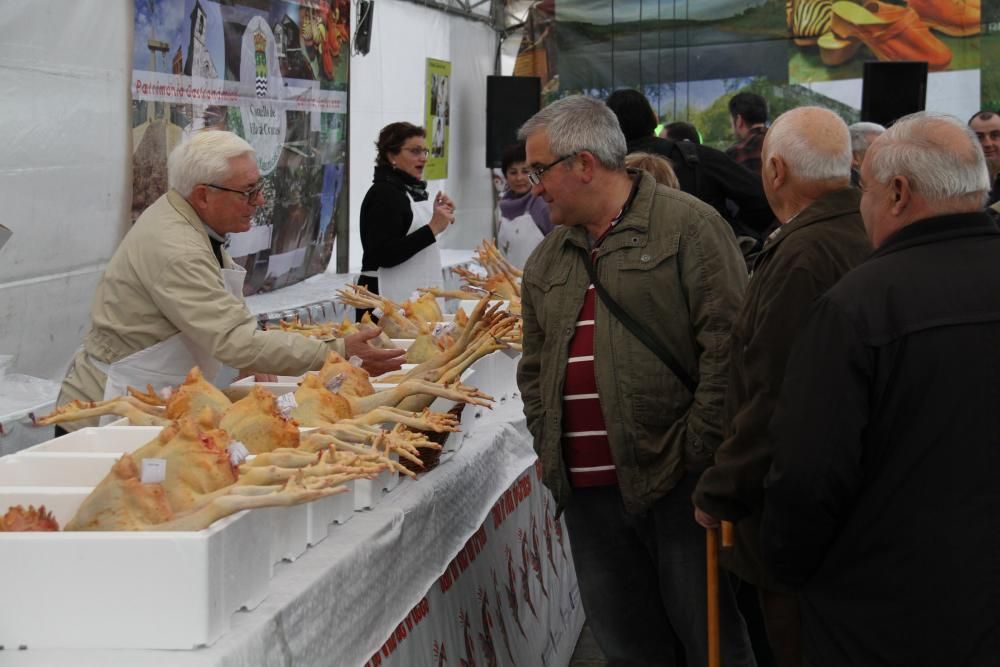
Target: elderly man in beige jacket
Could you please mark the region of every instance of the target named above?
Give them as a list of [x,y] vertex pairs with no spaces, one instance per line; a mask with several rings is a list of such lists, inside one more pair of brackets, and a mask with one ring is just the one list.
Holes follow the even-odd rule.
[[[180,384],[191,368],[198,365],[210,382],[224,365],[260,373],[297,375],[321,367],[328,351],[360,356],[367,371],[377,374],[401,367],[404,350],[378,350],[366,343],[377,331],[325,343],[289,332],[261,331],[241,297],[245,270],[235,265],[223,247],[224,234],[247,231],[257,207],[265,202],[253,148],[233,132],[203,131],[176,148],[168,158],[169,191],[144,211],[115,252],[97,289],[91,311],[92,325],[63,382],[58,402],[59,406],[73,400],[99,400],[124,393],[128,386],[163,388]],[[86,425],[79,421],[70,428]]]

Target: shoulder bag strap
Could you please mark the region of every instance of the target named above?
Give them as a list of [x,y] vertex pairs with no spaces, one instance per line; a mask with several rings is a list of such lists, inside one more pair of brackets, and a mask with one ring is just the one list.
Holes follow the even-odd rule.
[[664,363],[692,394],[696,392],[697,384],[681,367],[670,352],[668,348],[655,339],[650,332],[627,313],[610,295],[599,280],[589,252],[580,246],[576,246],[583,256],[584,263],[591,281],[601,299],[614,316],[641,342]]

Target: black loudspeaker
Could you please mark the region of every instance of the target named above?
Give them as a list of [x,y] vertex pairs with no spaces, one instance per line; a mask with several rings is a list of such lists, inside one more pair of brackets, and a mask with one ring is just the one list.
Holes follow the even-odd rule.
[[487,76],[486,167],[491,168],[500,168],[503,149],[517,141],[517,132],[522,124],[540,110],[541,80],[537,77]]
[[906,61],[890,62],[868,61],[864,63],[861,117],[862,121],[875,122],[887,127],[904,115],[925,110],[928,65],[925,61]]
[[355,33],[355,52],[362,55],[367,55],[370,48],[372,26],[374,7],[374,0],[359,0],[357,8],[357,27]]

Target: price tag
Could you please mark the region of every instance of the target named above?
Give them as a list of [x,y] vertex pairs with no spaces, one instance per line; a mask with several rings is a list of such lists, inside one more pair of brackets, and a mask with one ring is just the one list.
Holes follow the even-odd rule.
[[381,307],[377,307],[372,310],[372,316],[378,319],[380,319],[384,316],[384,312]]
[[356,355],[352,355],[349,360],[349,363],[356,368],[361,368],[363,364],[363,359]]
[[338,392],[346,378],[346,374],[342,373],[339,373],[336,375],[327,382],[326,387],[329,391],[334,392]]
[[240,441],[233,441],[227,449],[231,465],[235,467],[239,466],[250,454],[249,449]]
[[433,337],[439,337],[444,334],[450,334],[455,330],[456,326],[453,322],[441,322],[436,325],[433,331]]
[[166,386],[159,391],[159,395],[165,400],[169,400],[174,390],[172,386]]
[[291,413],[298,405],[293,392],[291,393],[284,394],[278,397],[276,402],[279,410],[286,419],[291,417]]
[[422,296],[422,295],[419,291],[415,291],[411,293],[410,297],[410,301],[415,301],[419,300]]
[[166,470],[166,459],[148,458],[142,460],[140,476],[141,483],[146,484],[161,483],[165,480]]

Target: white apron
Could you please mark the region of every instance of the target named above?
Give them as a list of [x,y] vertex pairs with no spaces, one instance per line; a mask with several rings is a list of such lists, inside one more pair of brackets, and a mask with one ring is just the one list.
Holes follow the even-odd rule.
[[[395,267],[382,267],[378,269],[379,292],[381,296],[400,304],[410,298],[418,287],[443,287],[442,265],[439,245],[436,241]],[[429,223],[433,214],[433,199],[414,203],[411,196],[412,224],[406,234],[410,234]]]
[[[104,393],[104,400],[125,394],[129,385],[143,390],[148,383],[157,391],[169,386],[176,387],[183,383],[186,376],[194,366],[198,366],[207,381],[212,382],[223,366],[209,352],[195,343],[186,334],[178,333],[148,348],[143,349],[109,365],[90,360],[108,376]],[[226,290],[241,300],[246,271],[240,267],[232,269],[220,269]],[[102,424],[118,417],[102,418]]]
[[502,218],[497,233],[497,246],[511,263],[518,268],[522,268],[532,252],[545,237],[534,221],[530,214],[526,213],[511,219]]

